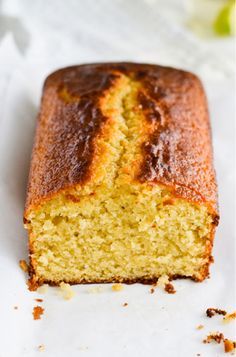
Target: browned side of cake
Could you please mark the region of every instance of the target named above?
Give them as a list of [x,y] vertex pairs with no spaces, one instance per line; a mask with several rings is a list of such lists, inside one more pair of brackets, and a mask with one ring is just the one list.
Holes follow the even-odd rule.
[[[96,147],[96,138],[106,119],[99,110],[98,101],[122,73],[133,76],[143,83],[144,90],[140,92],[140,102],[147,114],[147,120],[159,121],[155,131],[150,134],[149,140],[143,148],[143,160],[137,180],[144,181],[157,182],[173,187],[177,194],[190,200],[209,203],[216,215],[216,225],[218,220],[217,199],[217,189],[213,162],[210,126],[206,99],[200,80],[194,75],[187,72],[161,66],[129,63],[92,64],[70,67],[59,70],[49,76],[45,82],[34,147],[32,158],[26,205],[26,216],[28,208],[38,204],[58,191],[79,183],[83,185],[90,179],[92,162]],[[71,96],[76,98],[67,106],[60,95],[65,90]]]

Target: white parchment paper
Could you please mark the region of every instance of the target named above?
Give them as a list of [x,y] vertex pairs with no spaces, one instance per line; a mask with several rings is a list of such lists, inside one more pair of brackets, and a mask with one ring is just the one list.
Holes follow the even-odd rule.
[[[204,356],[223,356],[223,347],[219,345],[204,345],[201,341],[210,332],[221,331],[229,338],[235,338],[235,324],[222,324],[222,317],[206,318],[204,314],[207,307],[218,307],[231,311],[235,309],[235,156],[235,118],[234,43],[232,39],[202,41],[185,28],[184,5],[181,1],[168,0],[138,1],[126,0],[72,1],[9,0],[0,2],[0,178],[0,279],[1,283],[0,302],[0,357],[34,357],[41,353],[46,357],[83,356],[161,356]],[[71,301],[64,301],[57,288],[50,288],[44,296],[29,292],[26,287],[24,273],[18,268],[18,260],[27,257],[27,237],[22,225],[23,206],[37,111],[39,106],[42,83],[47,74],[58,67],[79,63],[112,60],[127,60],[159,63],[188,69],[200,75],[206,88],[211,116],[216,169],[219,186],[219,201],[221,217],[220,225],[217,231],[214,252],[215,262],[211,269],[211,278],[199,284],[188,281],[178,281],[174,282],[177,292],[174,296],[157,289],[154,294],[150,294],[149,287],[140,285],[127,286],[120,292],[112,292],[110,285],[102,286],[102,292],[95,294],[89,292],[89,286],[74,286],[75,296]],[[36,297],[42,297],[45,312],[40,321],[33,321],[32,312]],[[45,351],[40,353],[37,346],[45,344]],[[201,331],[195,328],[200,324],[205,325]],[[128,307],[122,306],[127,301]]]

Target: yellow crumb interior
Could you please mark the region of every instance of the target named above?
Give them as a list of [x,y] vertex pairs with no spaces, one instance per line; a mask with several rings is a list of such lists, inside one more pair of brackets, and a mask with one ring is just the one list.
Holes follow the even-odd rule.
[[137,95],[140,84],[122,75],[117,84],[101,101],[102,111],[109,119],[97,141],[97,151],[94,163],[92,179],[87,185],[66,190],[52,198],[35,210],[30,211],[27,218],[29,222],[27,226],[30,232],[31,255],[32,263],[37,279],[41,282],[47,281],[56,283],[65,282],[118,282],[141,279],[155,279],[161,276],[181,275],[201,279],[202,271],[209,258],[207,253],[210,242],[212,219],[206,206],[189,202],[183,199],[174,197],[170,190],[162,186],[139,182],[134,178],[142,158],[141,145],[145,138],[147,124],[137,101]]

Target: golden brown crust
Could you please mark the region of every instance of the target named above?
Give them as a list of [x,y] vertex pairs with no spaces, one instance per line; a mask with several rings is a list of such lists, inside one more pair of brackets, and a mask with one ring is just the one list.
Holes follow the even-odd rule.
[[207,106],[204,92],[200,82],[196,77],[189,73],[178,71],[163,71],[161,74],[151,75],[143,81],[147,94],[143,96],[141,102],[144,107],[148,108],[149,115],[147,119],[159,122],[151,136],[148,142],[144,144],[144,152],[143,165],[140,172],[140,179],[144,181],[158,182],[174,187],[177,196],[183,197],[191,200],[207,202],[211,203],[214,208],[217,200],[215,175],[212,163],[213,159],[212,154],[210,128]]
[[[158,279],[158,277],[148,278],[142,277],[144,278],[137,278],[131,279],[115,277],[113,279],[107,280],[90,281],[86,280],[75,280],[67,281],[70,285],[83,284],[89,284],[118,283],[122,283],[130,285],[133,284],[138,283],[146,285],[152,285],[157,283]],[[60,286],[60,283],[65,281],[59,281],[57,282],[43,279],[42,281],[38,280],[38,278],[34,275],[29,279],[28,283],[28,287],[30,291],[35,291],[39,288],[38,287],[44,284],[48,284],[50,286]],[[198,278],[191,276],[174,275],[169,278],[170,280],[183,279],[190,279],[196,282],[200,282],[203,280]]]
[[[109,88],[117,76],[110,73],[101,75],[100,72],[95,73],[91,79],[91,87],[87,83],[90,77],[88,73],[86,77],[86,71],[82,71],[77,68],[57,72],[48,77],[45,83],[35,140],[30,172],[26,209],[66,187],[81,183],[89,179],[89,169],[94,153],[94,141],[106,119],[99,108],[99,100],[102,96],[104,91]],[[70,101],[64,100],[59,93],[66,88],[74,100]]]
[[96,139],[107,119],[100,110],[100,101],[121,75],[129,76],[142,84],[139,95],[140,104],[143,108],[147,122],[152,123],[152,128],[149,139],[143,145],[143,158],[137,178],[141,182],[146,182],[152,184],[158,183],[168,186],[177,197],[182,197],[191,201],[207,204],[215,220],[214,225],[218,224],[217,193],[215,175],[212,160],[212,151],[209,120],[205,96],[200,82],[197,77],[187,72],[161,66],[129,63],[108,63],[106,64],[94,64],[70,67],[57,71],[48,77],[45,83],[32,158],[25,214],[25,220],[29,210],[60,191],[76,185],[83,185],[90,181],[91,174],[90,170],[96,147]]
[[[114,283],[122,283],[130,285],[132,284],[139,283],[146,285],[152,285],[157,284],[159,277],[145,277],[130,279],[118,277],[113,277],[112,279],[104,280],[100,279],[100,280],[74,280],[66,281],[66,283],[68,283],[72,285],[81,284],[93,284]],[[42,279],[42,280],[39,279],[34,272],[34,271],[33,267],[30,272],[30,279],[28,280],[28,284],[27,284],[30,291],[36,291],[40,286],[44,284],[48,284],[50,286],[60,286],[60,284],[65,281],[64,280],[56,282],[54,281]],[[205,279],[209,274],[208,269],[209,263],[206,268],[207,274],[201,277],[201,278],[194,276],[189,276],[175,275],[169,276],[169,281],[175,280],[178,279],[190,279],[196,282],[200,282]]]

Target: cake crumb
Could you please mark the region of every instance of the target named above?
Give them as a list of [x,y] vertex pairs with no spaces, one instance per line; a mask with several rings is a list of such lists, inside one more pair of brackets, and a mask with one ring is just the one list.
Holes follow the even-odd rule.
[[204,328],[204,325],[201,324],[197,326],[196,329],[199,330],[200,330]]
[[45,284],[41,286],[37,289],[37,293],[42,294],[46,293],[48,288],[48,284]]
[[88,350],[88,346],[80,346],[78,349],[81,351],[83,351]]
[[203,341],[203,343],[209,343],[213,341],[214,341],[219,344],[223,341],[224,341],[224,337],[223,333],[217,332],[216,333],[212,333],[207,336]]
[[172,294],[176,293],[176,291],[173,285],[170,281],[169,277],[166,275],[164,275],[160,277],[159,278],[157,282],[157,286],[163,288],[167,293]]
[[123,290],[123,285],[119,283],[115,283],[117,284],[113,284],[112,287],[112,291],[113,291],[117,292]]
[[212,317],[216,315],[216,314],[220,315],[224,315],[224,317],[227,313],[226,311],[221,309],[215,308],[208,308],[206,311],[206,313],[207,317],[211,318]]
[[43,302],[43,299],[37,298],[34,300],[37,302]]
[[236,342],[234,341],[232,341],[228,339],[224,339],[224,350],[226,353],[234,351],[236,347]]
[[123,305],[123,307],[127,307],[128,305],[128,303],[126,301]]
[[27,262],[24,260],[20,260],[19,263],[19,265],[22,270],[22,271],[27,272],[28,272],[29,267],[28,266]]
[[26,283],[28,287],[29,292],[30,291],[34,291],[35,292],[37,290],[39,286],[37,282],[34,278],[29,278]]
[[176,291],[173,285],[174,284],[168,283],[166,284],[165,285],[165,290],[168,294],[172,294],[176,293]]
[[18,306],[14,306],[14,310],[18,310]]
[[224,321],[225,322],[230,322],[235,319],[236,319],[236,311],[235,311],[231,313],[227,313],[224,317],[223,319]]
[[156,290],[152,287],[150,290],[150,292],[152,295],[155,291]]
[[39,345],[38,348],[38,350],[41,352],[45,351],[45,345],[41,344],[43,345]]
[[215,333],[209,334],[203,341],[203,343],[209,343],[213,341],[214,341],[219,344],[222,342],[223,342],[224,346],[224,351],[225,353],[232,352],[236,349],[236,341],[233,341],[224,337],[223,333],[217,332]]
[[34,320],[38,320],[41,319],[41,316],[44,312],[44,308],[43,308],[40,306],[36,306],[33,308],[33,312],[32,312]]
[[165,288],[165,285],[169,283],[169,277],[166,275],[162,275],[164,276],[159,277],[157,282],[157,286],[163,288]]
[[60,282],[60,287],[62,294],[62,295],[65,300],[69,300],[73,298],[75,294],[75,293],[72,289],[70,285],[70,284],[62,282],[61,284]]
[[90,287],[87,291],[92,294],[99,293],[103,291],[103,288],[100,286],[92,286],[94,287]]

